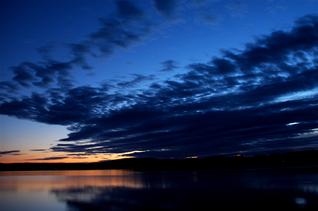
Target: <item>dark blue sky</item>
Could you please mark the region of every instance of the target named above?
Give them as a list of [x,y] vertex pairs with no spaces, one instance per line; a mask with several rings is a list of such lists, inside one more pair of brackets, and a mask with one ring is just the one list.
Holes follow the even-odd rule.
[[186,157],[244,153],[249,154],[317,148],[318,122],[317,102],[318,86],[317,82],[318,26],[318,2],[314,0],[270,1],[173,0],[133,1],[123,0],[95,1],[79,0],[75,1],[1,0],[0,18],[2,29],[0,59],[1,76],[0,89],[1,134],[0,155],[4,162],[27,160],[57,160],[89,158],[102,159],[130,156],[143,157]]

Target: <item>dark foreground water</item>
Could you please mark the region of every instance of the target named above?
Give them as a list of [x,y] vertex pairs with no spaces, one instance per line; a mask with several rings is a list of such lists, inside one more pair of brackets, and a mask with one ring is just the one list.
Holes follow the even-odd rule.
[[210,171],[162,172],[140,172],[121,170],[90,170],[88,171],[45,171],[23,172],[0,172],[0,211],[29,211],[41,210],[45,211],[72,210],[147,210],[151,211],[160,210],[221,210],[225,209],[236,210],[268,210],[272,209],[297,210],[318,210],[318,173],[285,172],[269,170],[208,172]]

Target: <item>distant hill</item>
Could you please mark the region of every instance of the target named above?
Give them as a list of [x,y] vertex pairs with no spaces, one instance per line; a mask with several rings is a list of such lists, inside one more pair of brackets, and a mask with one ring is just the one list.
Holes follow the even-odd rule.
[[318,170],[318,150],[311,150],[309,151],[291,152],[278,154],[251,156],[221,156],[201,158],[185,159],[166,159],[144,158],[136,158],[88,163],[16,163],[8,164],[0,163],[0,171],[38,170],[82,170],[105,169],[120,169],[143,170],[211,170],[228,169],[273,168],[305,168],[314,170]]

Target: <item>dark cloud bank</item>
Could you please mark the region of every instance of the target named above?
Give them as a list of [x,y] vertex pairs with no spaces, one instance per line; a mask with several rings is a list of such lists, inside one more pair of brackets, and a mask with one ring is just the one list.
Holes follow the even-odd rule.
[[20,150],[11,150],[9,151],[0,151],[0,156],[5,155],[10,155],[8,154],[12,155],[20,153]]
[[[317,98],[318,78],[318,16],[306,16],[296,21],[292,29],[288,31],[275,31],[246,45],[244,49],[235,51],[224,51],[223,56],[217,57],[206,63],[189,64],[187,73],[178,75],[174,80],[168,80],[162,83],[153,83],[147,88],[129,94],[124,94],[115,88],[82,86],[65,89],[61,88],[49,88],[45,94],[34,93],[28,97],[18,97],[2,100],[0,107],[0,114],[52,124],[67,125],[71,132],[56,145],[51,150],[72,153],[84,152],[88,154],[103,153],[119,153],[137,151],[132,156],[141,157],[176,157],[203,156],[241,152],[251,153],[308,148],[317,148],[318,122],[318,102]],[[138,37],[126,34],[122,41],[110,39],[116,37],[101,30],[92,35],[96,39],[113,40],[110,45],[125,45]],[[21,70],[16,69],[15,79],[11,85],[23,85],[24,81],[35,82],[33,77]],[[126,5],[118,12],[123,16],[139,18],[143,14],[131,5]],[[74,55],[79,54],[77,61],[81,61],[82,52],[88,51],[92,45],[74,46]],[[133,86],[134,82],[146,79],[137,74],[132,84],[117,84],[122,87]],[[69,64],[56,64],[55,68],[48,65],[49,69],[67,69]],[[157,5],[158,9],[168,14],[169,6]],[[43,76],[43,83],[51,80],[51,76]],[[34,64],[23,64],[27,69]],[[106,24],[117,26],[114,21]]]

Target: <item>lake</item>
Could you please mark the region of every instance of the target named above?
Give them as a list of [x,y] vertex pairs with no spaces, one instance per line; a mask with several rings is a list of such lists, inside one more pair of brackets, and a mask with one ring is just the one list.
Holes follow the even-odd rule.
[[299,171],[256,170],[232,171],[150,171],[109,170],[82,170],[78,171],[34,171],[0,172],[0,211],[29,211],[42,210],[47,211],[70,210],[148,210],[200,210],[241,209],[266,210],[273,209],[296,210],[318,210],[318,173]]

